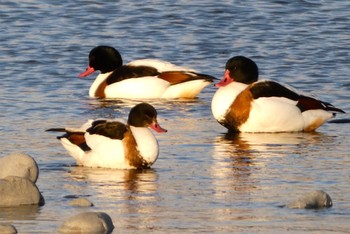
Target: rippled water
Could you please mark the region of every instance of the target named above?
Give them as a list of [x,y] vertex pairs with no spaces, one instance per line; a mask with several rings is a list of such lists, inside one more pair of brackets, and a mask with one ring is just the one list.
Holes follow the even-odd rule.
[[[90,99],[86,96],[93,79],[77,80],[76,75],[86,68],[88,51],[98,44],[111,45],[119,49],[125,61],[140,58],[157,58],[192,67],[202,72],[221,77],[226,60],[233,55],[244,55],[253,58],[258,63],[262,77],[284,82],[327,101],[349,112],[350,70],[350,23],[350,1],[282,1],[168,1],[145,1],[138,3],[131,1],[33,1],[25,0],[15,1],[0,1],[0,58],[1,76],[0,105],[1,156],[18,151],[29,153],[39,163],[40,173],[37,184],[46,200],[45,206],[38,208],[0,209],[0,223],[13,223],[20,233],[54,233],[67,217],[85,211],[105,211],[111,216],[116,227],[114,233],[194,233],[198,232],[219,233],[296,233],[300,232],[347,233],[350,227],[348,220],[350,214],[349,155],[349,123],[327,123],[315,133],[273,134],[241,134],[237,136],[226,136],[224,128],[217,124],[211,114],[210,103],[215,87],[209,87],[194,101],[151,101],[159,111],[160,124],[170,132],[158,135],[160,150],[159,159],[150,170],[132,171],[78,168],[53,135],[43,131],[49,127],[79,125],[89,118],[106,117],[126,117],[133,101],[105,101]],[[323,189],[333,198],[334,207],[323,210],[291,210],[278,207],[299,195],[314,189]],[[96,205],[91,208],[78,208],[67,205],[73,196],[86,197]],[[350,115],[346,114],[338,118],[348,120]]]

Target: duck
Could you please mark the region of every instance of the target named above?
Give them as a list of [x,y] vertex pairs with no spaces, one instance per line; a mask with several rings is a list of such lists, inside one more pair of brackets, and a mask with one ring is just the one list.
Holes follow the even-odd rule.
[[156,59],[140,59],[132,61],[123,66],[123,61],[119,51],[112,47],[100,45],[93,48],[89,54],[89,62],[86,70],[77,76],[81,78],[89,76],[96,71],[100,71],[100,73],[93,82],[89,90],[89,96],[93,98],[109,98],[132,99],[180,99],[178,98],[192,99],[196,97],[203,89],[214,81],[215,77],[209,75],[197,73],[195,70],[182,66],[178,66],[167,61]]
[[123,123],[123,121],[115,119],[105,119],[89,120],[79,128],[52,128],[45,130],[51,132],[63,132],[65,133],[57,138],[68,152],[75,160],[78,166],[97,168],[128,169],[135,169],[150,168],[153,163],[158,159],[159,149],[158,141],[150,130],[150,128],[159,133],[168,132],[158,124],[157,117],[157,111],[153,106],[147,103],[139,103],[130,110],[127,123]]
[[231,58],[226,62],[224,75],[222,79],[214,85],[219,89],[215,93],[212,99],[211,106],[212,114],[217,121],[231,132],[235,133],[244,132],[266,132],[270,133],[277,132],[311,132],[315,130],[331,118],[335,117],[336,113],[346,113],[342,110],[335,107],[331,104],[301,93],[292,87],[270,80],[258,80],[259,74],[259,70],[257,64],[249,58],[239,55]]

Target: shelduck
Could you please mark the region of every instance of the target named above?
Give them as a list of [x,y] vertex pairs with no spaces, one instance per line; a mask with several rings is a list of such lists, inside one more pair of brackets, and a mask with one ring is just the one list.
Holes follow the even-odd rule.
[[162,133],[167,131],[158,124],[157,117],[157,111],[152,105],[145,103],[140,103],[133,107],[130,111],[127,124],[114,120],[90,120],[81,127],[76,129],[72,128],[54,128],[46,130],[53,131],[64,132],[64,135],[57,137],[63,146],[76,161],[78,165],[90,167],[97,167],[123,169],[144,168],[149,168],[157,159],[159,153],[158,142],[154,135],[149,129],[150,127],[157,132]]
[[101,72],[96,78],[89,90],[89,96],[97,98],[112,98],[135,99],[145,99],[162,98],[166,99],[187,98],[194,98],[207,86],[212,83],[215,78],[209,75],[197,73],[195,70],[185,67],[175,65],[169,62],[155,59],[144,59],[136,60],[124,65],[120,54],[115,48],[108,46],[97,46],[90,51],[89,58],[89,63],[87,69],[79,75],[80,78],[85,77],[97,71]]
[[213,115],[218,122],[232,132],[281,132],[314,131],[337,113],[346,113],[342,110],[335,107],[331,104],[300,93],[294,89],[274,81],[266,80],[258,81],[258,67],[255,62],[248,58],[243,56],[237,56],[229,59],[226,64],[224,76],[220,82],[215,85],[218,89],[213,97],[211,107]]

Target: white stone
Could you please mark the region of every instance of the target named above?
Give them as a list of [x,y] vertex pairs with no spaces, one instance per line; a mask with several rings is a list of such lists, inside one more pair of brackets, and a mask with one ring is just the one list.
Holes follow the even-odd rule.
[[3,179],[0,179],[0,207],[8,207],[26,205],[44,205],[44,200],[36,185],[30,180],[26,178],[19,177],[13,176],[9,176]]
[[60,229],[61,234],[62,233],[96,233],[107,234],[112,232],[114,228],[113,222],[112,221],[109,215],[103,212],[84,212],[70,218],[66,221],[63,224]]
[[332,206],[333,204],[331,199],[329,195],[325,192],[320,190],[316,190],[305,194],[296,200],[292,202],[287,205],[288,208],[301,209],[313,209],[328,208]]
[[18,233],[16,229],[13,225],[9,224],[0,224],[0,233],[3,234],[14,234]]
[[83,198],[79,198],[75,199],[68,203],[72,206],[90,207],[93,206],[93,203],[88,200],[89,199]]
[[38,177],[39,171],[38,166],[35,160],[30,156],[26,154],[22,153],[14,153],[0,158],[0,178],[4,178],[8,176],[15,176],[27,178],[33,182],[34,183],[35,183]]

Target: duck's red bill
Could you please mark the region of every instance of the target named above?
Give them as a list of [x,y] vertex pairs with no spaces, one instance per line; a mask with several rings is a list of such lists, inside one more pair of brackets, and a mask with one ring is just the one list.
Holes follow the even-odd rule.
[[150,125],[150,129],[151,128],[156,131],[156,132],[161,133],[167,132],[167,130],[163,128],[157,123],[153,123]]
[[91,67],[88,65],[87,69],[83,72],[78,75],[79,78],[82,78],[88,76],[93,73],[95,72],[93,71],[95,71],[93,67]]

